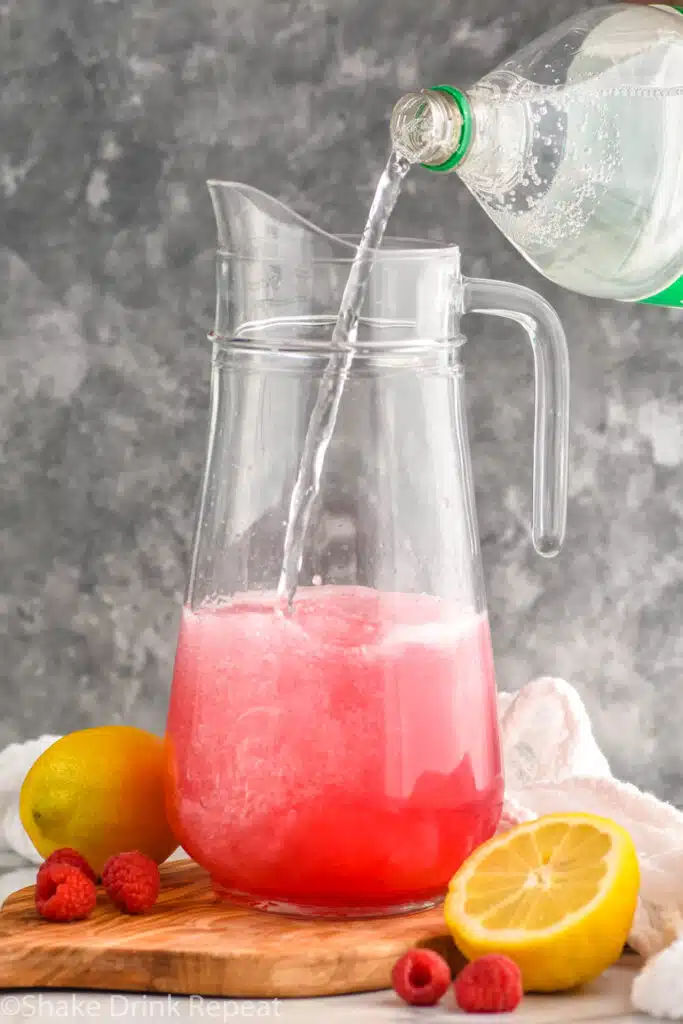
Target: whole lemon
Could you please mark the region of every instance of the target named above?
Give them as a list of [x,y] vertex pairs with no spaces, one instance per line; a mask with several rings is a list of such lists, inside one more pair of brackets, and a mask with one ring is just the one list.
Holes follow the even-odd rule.
[[45,858],[58,848],[71,846],[84,856],[99,875],[109,855],[137,849],[161,864],[178,845],[166,818],[164,803],[165,758],[162,739],[135,727],[113,725],[91,728],[65,735],[43,752],[30,769],[22,785],[19,808],[22,823],[39,854]]

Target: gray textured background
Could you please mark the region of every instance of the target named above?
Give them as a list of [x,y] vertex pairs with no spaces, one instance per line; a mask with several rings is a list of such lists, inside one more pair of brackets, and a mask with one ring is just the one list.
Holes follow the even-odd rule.
[[[400,91],[445,79],[467,85],[528,39],[575,9],[575,3],[520,0],[515,10],[498,0],[192,0],[5,0],[0,6],[0,426],[3,451],[0,586],[3,685],[0,690],[0,742],[117,719],[162,729],[205,438],[209,359],[204,337],[212,322],[214,226],[204,180],[211,175],[248,180],[331,229],[358,230],[386,154],[388,112]],[[478,503],[500,687],[514,689],[538,673],[561,674],[580,687],[616,771],[683,804],[683,405],[683,320],[680,313],[603,304],[563,293],[535,275],[496,232],[456,180],[415,173],[395,216],[394,232],[456,238],[463,247],[466,272],[529,283],[555,304],[566,325],[574,360],[571,501],[567,547],[559,560],[544,564],[528,542],[532,416],[531,357],[521,336],[485,321],[469,323],[470,406]]]

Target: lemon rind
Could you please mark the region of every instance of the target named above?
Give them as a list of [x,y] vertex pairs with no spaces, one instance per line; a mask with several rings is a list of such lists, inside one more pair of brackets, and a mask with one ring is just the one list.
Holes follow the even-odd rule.
[[[554,926],[542,928],[515,928],[499,929],[484,926],[464,910],[464,903],[468,896],[468,883],[476,873],[478,865],[484,860],[490,848],[490,843],[486,843],[473,854],[451,881],[446,899],[446,912],[448,921],[456,925],[458,932],[464,939],[480,943],[502,943],[522,948],[542,944],[564,934],[596,912],[613,894],[615,886],[623,880],[624,873],[633,883],[633,892],[629,895],[635,909],[639,885],[638,861],[628,832],[616,822],[581,812],[570,812],[565,814],[546,815],[517,827],[509,833],[511,843],[514,833],[524,832],[531,833],[542,823],[553,821],[558,823],[565,822],[569,827],[583,823],[608,836],[612,843],[610,850],[600,859],[609,868],[598,886],[594,898],[575,911],[565,914]],[[497,841],[506,837],[498,836]]]

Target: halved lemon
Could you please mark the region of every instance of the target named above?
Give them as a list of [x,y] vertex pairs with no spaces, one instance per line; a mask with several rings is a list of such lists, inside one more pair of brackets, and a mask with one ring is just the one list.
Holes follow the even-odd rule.
[[572,813],[547,815],[494,837],[473,853],[451,880],[445,904],[446,923],[460,952],[469,960],[488,953],[504,953],[519,965],[526,991],[563,991],[591,981],[619,959],[633,923],[640,883],[637,853],[629,833],[615,822],[590,814]]

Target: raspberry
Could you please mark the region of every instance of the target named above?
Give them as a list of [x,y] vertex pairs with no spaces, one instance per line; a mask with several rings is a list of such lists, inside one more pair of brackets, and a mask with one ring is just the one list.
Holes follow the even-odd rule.
[[89,916],[95,906],[97,896],[95,884],[78,868],[70,864],[55,862],[42,864],[37,876],[35,891],[35,902],[38,913],[47,920],[62,922],[84,919]]
[[429,949],[416,948],[408,951],[395,964],[392,971],[392,985],[397,994],[407,1003],[417,1006],[429,1006],[436,1005],[446,992],[451,982],[451,972],[448,963],[437,953]]
[[44,862],[41,868],[48,864],[56,863],[69,864],[77,868],[95,884],[97,881],[97,876],[85,857],[76,850],[68,847],[63,847],[52,852]]
[[461,1010],[470,1013],[500,1013],[511,1012],[516,1009],[523,997],[522,977],[518,966],[506,956],[495,954],[490,954],[473,961],[464,967],[455,980],[454,987],[456,1000]]
[[160,878],[158,866],[152,859],[137,851],[123,853],[110,857],[105,864],[102,873],[102,881],[106,891],[113,903],[122,911],[132,914],[143,913],[154,905],[158,897],[160,886]]

